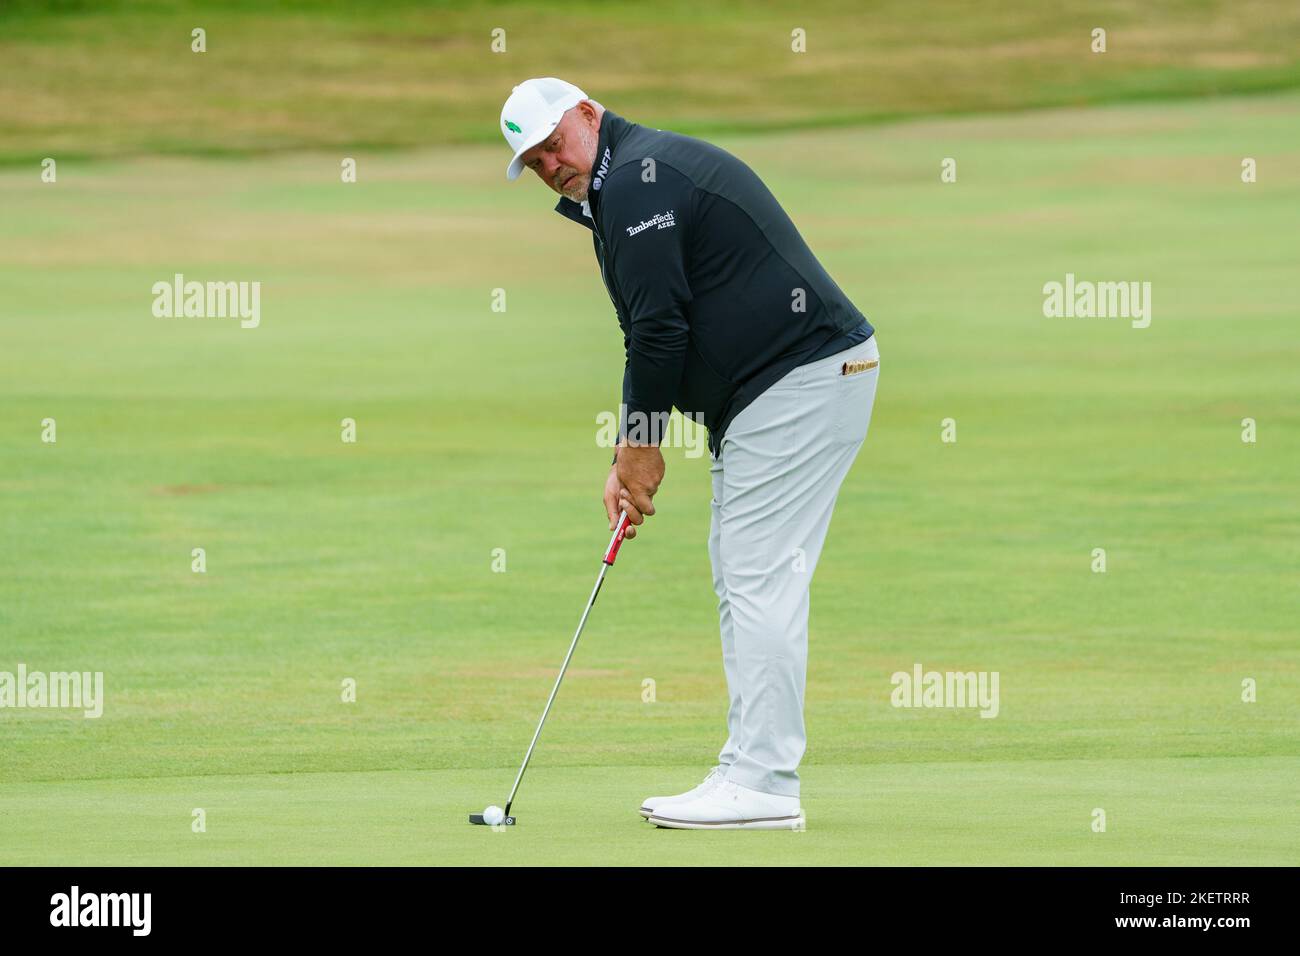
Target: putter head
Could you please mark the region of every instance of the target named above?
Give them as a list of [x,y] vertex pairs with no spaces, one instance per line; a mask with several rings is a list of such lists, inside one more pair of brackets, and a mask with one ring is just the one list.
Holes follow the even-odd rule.
[[[477,825],[487,825],[482,814],[469,814],[469,823]],[[512,816],[506,816],[500,825],[511,826],[515,825],[515,818]]]

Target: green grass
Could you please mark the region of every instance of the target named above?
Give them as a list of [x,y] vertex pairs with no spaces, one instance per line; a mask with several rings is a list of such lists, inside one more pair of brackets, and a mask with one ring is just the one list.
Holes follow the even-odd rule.
[[[722,138],[766,178],[829,269],[879,328],[883,375],[871,435],[843,490],[813,594],[804,834],[657,833],[634,814],[641,796],[693,785],[723,742],[724,692],[707,558],[708,462],[672,452],[657,515],[614,568],[542,741],[509,834],[467,827],[464,813],[504,799],[608,538],[598,497],[609,455],[595,444],[595,414],[617,400],[622,344],[584,233],[555,215],[537,183],[504,184],[499,144],[359,155],[361,182],[339,184],[337,155],[326,150],[235,162],[188,157],[61,165],[55,186],[17,168],[0,174],[0,538],[0,670],[104,670],[108,700],[100,721],[49,711],[0,711],[0,863],[128,863],[1295,863],[1300,840],[1293,802],[1300,776],[1296,566],[1300,555],[1295,336],[1300,97],[1296,94],[907,122],[897,125]],[[262,281],[262,327],[243,331],[234,320],[153,318],[149,286],[179,270],[191,278]],[[888,677],[920,661],[926,668],[1000,671],[1001,715],[893,709]],[[1153,324],[1043,318],[1041,286],[1065,275],[1153,282]],[[1240,158],[1258,158],[1260,182],[1240,183]],[[959,183],[938,182],[942,157],[958,158]],[[359,443],[339,442],[341,418],[358,420]],[[191,548],[207,548],[208,573],[190,573]],[[43,418],[58,419],[58,444],[40,443]],[[938,441],[943,418],[958,420],[958,443]],[[1257,419],[1259,442],[1241,443],[1240,420]],[[208,810],[208,833],[189,832],[194,807]],[[1095,547],[1108,549],[1108,573],[1089,572]],[[342,679],[358,681],[358,703],[340,703]],[[1246,677],[1258,681],[1258,703],[1239,700]],[[491,312],[492,289],[507,289],[508,311]],[[506,548],[507,573],[491,572],[493,548]],[[1105,835],[1088,829],[1096,807],[1109,816]],[[643,679],[656,680],[657,701],[642,703]]]
[[[538,768],[531,771],[517,827],[492,830],[467,825],[464,814],[500,788],[501,773],[481,770],[405,771],[118,780],[110,791],[88,783],[15,786],[4,808],[16,818],[37,821],[5,855],[6,865],[44,864],[76,833],[76,861],[89,865],[243,864],[312,865],[710,865],[761,863],[845,865],[989,864],[1188,865],[1213,862],[1295,865],[1295,828],[1277,819],[1295,790],[1294,766],[1275,759],[1173,758],[1151,761],[1000,761],[954,766],[949,763],[902,763],[872,767],[810,767],[805,782],[817,795],[805,801],[807,829],[790,833],[706,833],[659,830],[630,815],[626,796],[672,784],[685,788],[697,782],[688,771],[645,766]],[[1099,805],[1107,810],[1106,833],[1091,831],[1091,809]],[[196,806],[205,809],[205,833],[193,833],[190,814]]]
[[[659,126],[697,133],[854,124],[920,115],[1279,90],[1300,86],[1300,6],[1279,0],[1020,0],[983,5],[960,0],[803,0],[799,4],[701,0],[566,3],[560,16],[552,3],[305,2],[137,0],[56,3],[9,1],[0,14],[0,162],[32,164],[47,156],[64,159],[155,153],[245,154],[315,147],[342,149],[501,141],[496,118],[510,87],[531,75],[562,75],[614,108]],[[1092,29],[1107,29],[1107,53],[1091,52]],[[207,53],[191,52],[191,30],[207,31]],[[505,53],[492,52],[493,30],[505,30]],[[792,52],[794,29],[805,30],[806,52]]]

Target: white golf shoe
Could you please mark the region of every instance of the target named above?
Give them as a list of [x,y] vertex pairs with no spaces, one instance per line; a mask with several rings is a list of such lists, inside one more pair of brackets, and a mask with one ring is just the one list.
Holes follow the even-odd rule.
[[725,780],[702,795],[689,800],[677,800],[658,804],[648,818],[649,822],[664,828],[691,829],[723,829],[790,830],[803,828],[803,819],[798,797],[769,794],[747,788],[733,781]]
[[708,793],[722,781],[725,769],[719,764],[709,771],[702,783],[686,792],[671,796],[648,797],[643,802],[639,812],[644,818],[649,818],[657,806],[673,803],[687,801]]

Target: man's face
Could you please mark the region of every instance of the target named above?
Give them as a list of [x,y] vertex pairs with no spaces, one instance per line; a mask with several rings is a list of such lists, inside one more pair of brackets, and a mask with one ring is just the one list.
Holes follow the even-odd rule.
[[523,154],[524,165],[535,172],[541,180],[556,192],[576,202],[586,201],[590,187],[598,139],[599,121],[593,109],[585,102],[567,111],[549,137]]

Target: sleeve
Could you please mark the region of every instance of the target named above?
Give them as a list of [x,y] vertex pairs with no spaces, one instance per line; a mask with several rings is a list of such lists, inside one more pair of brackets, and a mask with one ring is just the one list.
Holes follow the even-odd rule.
[[682,375],[689,339],[686,308],[692,297],[687,278],[686,250],[694,187],[684,176],[669,167],[658,165],[654,181],[643,182],[641,163],[628,163],[606,181],[602,205],[614,281],[628,313],[623,401],[626,408],[628,437],[635,442],[660,443]]
[[618,437],[620,445],[627,434],[627,399],[630,383],[630,340],[625,336],[625,365],[622,379]]
[[629,365],[626,357],[629,349],[629,340],[626,335],[624,339],[625,355],[625,366],[622,380],[621,399],[619,409],[619,420],[615,451],[612,464],[617,464],[617,446],[621,445],[627,434],[627,415],[626,398],[629,386]]

